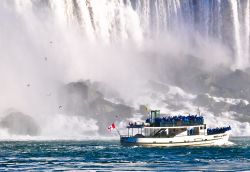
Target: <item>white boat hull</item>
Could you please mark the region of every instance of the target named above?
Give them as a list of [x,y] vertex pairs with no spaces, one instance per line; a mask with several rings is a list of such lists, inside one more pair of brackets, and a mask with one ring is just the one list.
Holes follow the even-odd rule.
[[218,145],[218,146],[227,144],[229,139],[230,131],[227,131],[227,132],[219,134],[209,135],[203,135],[185,136],[181,136],[170,138],[163,138],[145,137],[141,138],[131,137],[121,137],[121,144],[124,145],[132,145],[151,146],[171,147],[174,146],[214,146]]

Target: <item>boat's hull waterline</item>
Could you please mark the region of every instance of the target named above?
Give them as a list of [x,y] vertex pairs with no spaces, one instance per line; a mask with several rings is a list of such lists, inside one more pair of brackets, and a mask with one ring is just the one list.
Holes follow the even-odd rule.
[[147,137],[143,138],[129,137],[121,137],[120,140],[121,144],[125,146],[147,146],[149,147],[154,146],[165,147],[184,146],[219,146],[226,145],[228,142],[230,131],[227,131],[227,132],[219,134],[209,135],[204,135],[186,136],[170,138],[153,138]]

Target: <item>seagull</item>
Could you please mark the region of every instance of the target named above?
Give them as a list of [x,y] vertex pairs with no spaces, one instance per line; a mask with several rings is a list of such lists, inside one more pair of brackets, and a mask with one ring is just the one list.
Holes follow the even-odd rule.
[[47,57],[45,57],[44,60],[47,61]]
[[30,87],[30,84],[25,85],[28,87]]
[[59,108],[60,109],[63,107],[60,105]]

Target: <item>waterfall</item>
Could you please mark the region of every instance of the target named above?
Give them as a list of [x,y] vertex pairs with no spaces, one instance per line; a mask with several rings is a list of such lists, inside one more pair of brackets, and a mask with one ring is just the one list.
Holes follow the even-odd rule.
[[[169,33],[182,34],[199,34],[205,38],[212,38],[222,42],[231,52],[231,56],[234,61],[233,67],[242,69],[249,67],[250,45],[250,19],[249,0],[227,0],[223,1],[219,0],[187,0],[183,1],[177,0],[170,0],[166,1],[162,0],[63,0],[59,1],[55,0],[38,1],[26,0],[25,2],[21,1],[15,1],[16,10],[20,13],[25,13],[28,9],[41,8],[41,3],[50,8],[52,14],[60,23],[68,26],[77,24],[88,39],[94,41],[102,41],[107,44],[114,42],[122,42],[128,40],[134,41],[138,44],[144,40],[162,36],[162,34]],[[10,4],[7,0],[5,4]]]
[[241,51],[242,46],[241,48],[240,33],[240,26],[239,19],[238,6],[238,2],[236,1],[231,1],[233,22],[234,38],[235,38],[234,43],[235,41],[235,48],[234,46],[235,50],[234,48],[236,59],[236,67],[240,67],[244,62],[242,62],[242,57],[243,59]]

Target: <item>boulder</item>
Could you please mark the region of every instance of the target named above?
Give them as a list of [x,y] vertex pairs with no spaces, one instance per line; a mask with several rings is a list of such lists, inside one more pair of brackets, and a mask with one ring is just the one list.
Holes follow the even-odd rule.
[[1,120],[0,125],[0,127],[5,128],[7,129],[10,134],[23,135],[28,135],[33,136],[38,135],[40,130],[37,124],[32,117],[29,116],[20,112],[11,112]]

